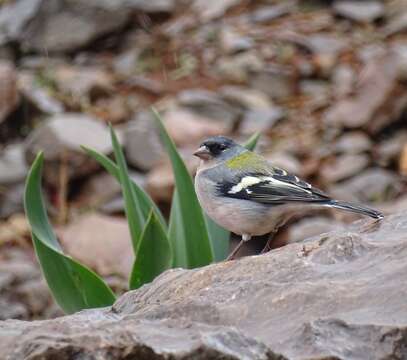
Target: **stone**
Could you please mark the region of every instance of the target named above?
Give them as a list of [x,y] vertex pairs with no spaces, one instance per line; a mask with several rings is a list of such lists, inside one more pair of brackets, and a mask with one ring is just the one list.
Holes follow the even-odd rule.
[[394,134],[393,134],[379,143],[375,148],[375,157],[381,166],[388,166],[397,161],[401,153],[404,146],[407,142],[407,131],[399,130]]
[[17,106],[19,101],[19,97],[17,85],[17,75],[16,70],[13,64],[6,61],[0,61],[0,120],[1,124],[6,118]]
[[250,14],[250,20],[255,23],[262,24],[270,23],[277,18],[281,17],[290,13],[297,5],[297,1],[286,1],[282,3],[278,3],[274,5],[267,5],[258,7],[257,9]]
[[222,95],[223,99],[232,104],[243,108],[247,110],[267,110],[271,108],[273,104],[267,95],[261,91],[241,86],[233,86],[224,86],[219,89],[219,93]]
[[337,99],[340,99],[350,95],[354,87],[357,76],[351,65],[342,64],[335,67],[333,71],[332,78],[333,85],[332,88],[333,93]]
[[24,189],[24,184],[20,182],[21,183],[14,183],[3,188],[0,194],[0,218],[4,219],[12,215],[20,212],[20,213],[24,211],[23,203]]
[[396,198],[397,196],[401,194],[403,187],[399,177],[390,171],[379,168],[371,168],[364,171],[360,174],[352,178],[334,186],[331,186],[328,193],[333,197],[341,200],[354,201],[363,203],[376,202],[381,202]]
[[333,3],[333,9],[335,13],[351,20],[358,22],[371,22],[379,18],[384,16],[385,12],[385,7],[381,1],[371,0],[364,1],[352,0],[338,0]]
[[71,179],[92,173],[97,167],[96,162],[87,155],[80,147],[82,145],[89,147],[103,154],[109,154],[112,150],[108,128],[94,117],[78,113],[64,113],[51,116],[30,134],[25,143],[27,160],[30,164],[38,152],[43,150],[45,159],[44,174],[44,179],[51,184],[58,184],[60,165],[65,162],[67,166],[67,173],[68,179]]
[[59,236],[61,244],[66,252],[75,259],[93,269],[99,274],[105,276],[117,274],[126,280],[131,271],[134,260],[131,237],[129,231],[127,220],[96,213],[88,213],[81,216],[65,227],[58,228],[57,232]]
[[407,12],[403,11],[397,13],[394,17],[392,17],[386,25],[384,30],[384,34],[388,36],[399,33],[404,32],[407,28]]
[[288,238],[287,243],[301,242],[307,239],[321,234],[330,232],[336,230],[343,229],[344,225],[332,219],[325,217],[320,216],[316,217],[306,218],[301,220],[289,226],[288,233]]
[[38,82],[34,73],[27,71],[19,71],[18,78],[18,88],[21,93],[26,100],[37,110],[43,113],[51,115],[61,113],[64,111],[64,107],[60,101],[56,99],[46,87],[42,86]]
[[258,52],[252,50],[237,54],[233,56],[228,56],[220,57],[215,64],[215,71],[217,75],[226,80],[231,81],[242,83],[247,83],[249,80],[252,72],[260,71],[264,66],[264,62]]
[[221,1],[213,0],[193,0],[192,8],[196,13],[201,21],[206,22],[216,19],[222,16],[231,8],[239,4],[242,0],[225,0]]
[[275,106],[268,109],[260,110],[250,110],[245,112],[242,120],[239,126],[239,131],[241,134],[248,135],[254,134],[256,132],[264,133],[268,131],[279,121],[284,117],[284,111],[279,107]]
[[262,91],[267,94],[273,99],[277,100],[281,100],[288,97],[293,96],[295,92],[295,76],[293,72],[289,68],[278,66],[270,66],[265,69],[259,72],[254,71],[250,79],[250,84],[252,88]]
[[241,35],[234,29],[230,27],[225,26],[221,28],[219,36],[220,44],[221,49],[227,54],[231,54],[251,49],[254,45],[254,41],[249,37]]
[[357,131],[352,132],[348,132],[343,135],[335,142],[334,147],[335,151],[339,153],[354,154],[358,154],[370,151],[372,147],[372,142],[367,135],[363,132]]
[[25,160],[24,151],[24,147],[19,143],[7,146],[0,154],[0,185],[13,184],[23,181],[28,172],[28,168]]
[[141,170],[146,171],[151,170],[162,157],[163,153],[163,147],[160,140],[151,111],[142,111],[134,115],[132,120],[128,122],[124,131],[124,140],[126,156],[129,164]]
[[26,25],[36,14],[41,4],[41,0],[19,0],[2,3],[0,10],[0,43],[1,45],[6,43],[19,40]]
[[156,0],[152,1],[148,0],[126,0],[125,4],[129,7],[134,11],[140,11],[151,14],[160,13],[171,13],[175,10],[176,2],[175,0]]
[[76,357],[92,360],[106,358],[113,359],[136,358],[141,360],[148,359],[285,359],[290,360],[313,359],[334,359],[342,360],[403,358],[407,324],[405,306],[407,266],[405,259],[407,255],[407,213],[387,216],[382,222],[362,221],[348,227],[315,237],[301,243],[290,244],[260,256],[252,256],[230,262],[224,262],[192,270],[175,269],[167,271],[150,284],[121,296],[112,307],[86,310],[53,320],[30,322],[12,321],[0,322],[0,345],[3,357],[13,360],[34,355],[43,359],[68,359],[74,353]]
[[353,176],[360,173],[369,165],[370,161],[369,155],[361,154],[345,154],[339,156],[334,159],[323,164],[320,170],[321,176],[324,182],[328,183],[332,183],[340,181]]
[[407,104],[407,98],[404,96],[393,96],[398,88],[399,66],[398,59],[388,53],[388,56],[379,59],[375,59],[368,63],[362,71],[355,94],[353,96],[345,98],[337,102],[326,111],[323,117],[326,124],[331,126],[352,128],[367,127],[371,132],[376,133],[391,122],[396,120]]
[[184,146],[189,145],[196,146],[203,140],[209,137],[228,133],[229,129],[226,124],[200,115],[188,110],[181,108],[175,108],[169,110],[163,114],[163,121],[168,133],[175,143],[180,146]]
[[182,91],[179,93],[177,98],[180,105],[192,111],[211,119],[217,120],[223,123],[232,129],[239,116],[239,111],[225,102],[214,92],[203,89],[196,88]]

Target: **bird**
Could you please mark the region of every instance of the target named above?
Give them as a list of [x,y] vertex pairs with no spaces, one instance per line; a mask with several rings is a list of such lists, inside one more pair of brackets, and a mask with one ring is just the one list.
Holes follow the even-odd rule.
[[[333,199],[323,192],[297,176],[271,164],[266,158],[245,148],[229,138],[222,136],[214,136],[205,140],[193,154],[201,159],[197,170],[194,183],[195,189],[200,205],[208,216],[216,223],[227,230],[241,236],[241,240],[238,246],[232,251],[227,260],[234,259],[241,247],[254,236],[274,233],[295,214],[310,209],[332,208],[365,215],[378,220],[383,219],[383,213],[363,205]],[[266,251],[270,244],[271,237],[262,252]]]

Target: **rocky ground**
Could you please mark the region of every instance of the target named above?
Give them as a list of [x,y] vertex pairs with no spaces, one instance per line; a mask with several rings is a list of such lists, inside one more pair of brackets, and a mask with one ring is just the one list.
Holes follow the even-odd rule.
[[[29,319],[55,316],[59,311],[53,307],[32,252],[27,225],[22,214],[23,183],[30,163],[39,149],[45,150],[44,186],[49,202],[49,209],[64,248],[73,256],[97,270],[117,289],[125,289],[125,277],[132,261],[127,226],[122,218],[123,204],[118,185],[80,150],[79,145],[86,144],[108,155],[112,152],[106,124],[111,122],[119,132],[133,176],[166,211],[172,194],[173,178],[155,129],[152,125],[149,107],[154,104],[162,112],[165,124],[193,174],[197,161],[190,155],[202,138],[215,134],[227,134],[241,141],[257,130],[263,133],[258,150],[274,163],[308,180],[337,198],[370,204],[390,214],[407,208],[406,182],[407,168],[407,4],[405,0],[381,1],[362,1],[136,0],[95,1],[75,0],[0,0],[0,319],[13,318]],[[278,235],[275,246],[301,241],[310,236],[337,229],[345,231],[355,216],[336,212],[314,214],[294,221]],[[248,254],[263,244],[254,240]]]
[[165,272],[152,283],[125,294],[110,308],[83,311],[77,314],[52,320],[28,322],[11,320],[0,323],[0,347],[5,360],[33,359],[90,359],[231,359],[284,360],[335,359],[342,360],[379,359],[407,359],[407,314],[405,310],[407,264],[405,260],[407,253],[407,212],[387,217],[383,222],[361,221],[349,227],[347,231],[340,230],[314,237],[302,243],[290,244],[267,254],[216,264],[193,270],[176,269]]

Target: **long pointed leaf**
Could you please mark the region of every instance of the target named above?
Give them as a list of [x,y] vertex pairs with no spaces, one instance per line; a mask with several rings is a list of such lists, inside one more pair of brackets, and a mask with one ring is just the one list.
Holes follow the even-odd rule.
[[119,171],[120,180],[125,206],[125,211],[129,227],[133,248],[134,254],[137,254],[138,243],[144,226],[145,219],[138,205],[134,189],[132,188],[127,166],[121,146],[112,127],[110,127],[111,138],[115,156]]
[[49,287],[56,301],[63,310],[67,313],[72,313],[87,308],[101,307],[110,305],[115,301],[115,296],[111,290],[101,278],[89,269],[63,253],[56,237],[52,229],[47,216],[41,191],[41,176],[43,160],[43,155],[39,154],[35,160],[30,170],[26,184],[24,200],[26,214],[32,229],[32,237],[36,254]]
[[[230,232],[217,224],[207,215],[205,213],[205,219],[212,247],[214,254],[215,261],[220,261],[225,260],[227,256],[229,251],[230,241]],[[243,146],[244,146],[249,150],[253,150],[256,146],[260,136],[260,132],[257,132],[248,139]]]
[[188,171],[173,142],[170,138],[162,122],[158,113],[154,111],[156,122],[160,132],[161,137],[172,164],[176,187],[170,219],[169,232],[169,238],[171,242],[174,253],[174,266],[179,266],[187,268],[192,268],[210,264],[213,260],[213,253],[203,213],[196,196],[191,176]]
[[[131,179],[131,185],[136,196],[138,204],[144,219],[143,223],[144,225],[147,220],[152,207],[158,219],[165,229],[167,226],[166,222],[160,210],[148,194],[136,183]],[[108,171],[111,175],[115,177],[120,184],[120,178],[119,169],[117,165],[111,160],[106,156],[88,147],[82,146],[82,148],[87,154],[93,158]]]
[[134,289],[138,288],[144,284],[151,282],[157,276],[172,266],[172,252],[169,240],[165,231],[152,210],[142,233],[137,251],[137,255],[135,260],[130,278],[130,289]]

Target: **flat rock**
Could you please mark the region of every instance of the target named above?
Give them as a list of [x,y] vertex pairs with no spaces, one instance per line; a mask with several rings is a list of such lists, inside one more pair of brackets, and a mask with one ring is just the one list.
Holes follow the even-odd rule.
[[0,323],[0,345],[3,357],[8,360],[27,358],[56,359],[69,359],[73,353],[78,358],[95,359],[243,359],[288,359],[292,360],[321,359],[355,360],[364,359],[405,358],[404,342],[407,335],[407,315],[405,309],[407,265],[405,259],[407,255],[407,212],[387,217],[379,223],[369,220],[353,224],[346,231],[340,230],[314,237],[303,243],[290,244],[261,256],[252,256],[230,262],[224,262],[193,270],[176,269],[165,272],[152,283],[122,296],[112,307],[90,310],[48,321],[25,322],[12,320]]
[[324,181],[328,183],[336,182],[350,177],[358,174],[368,166],[370,162],[369,156],[362,154],[345,154],[339,156],[332,160],[331,160],[324,164],[320,170],[321,176]]
[[381,1],[366,1],[348,0],[344,1],[340,0],[334,2],[333,7],[335,13],[342,16],[357,22],[371,22],[383,16],[385,12],[385,7]]
[[39,151],[43,151],[45,160],[45,174],[44,178],[51,183],[58,184],[59,167],[62,162],[66,162],[68,171],[68,178],[73,178],[91,173],[96,167],[95,162],[79,147],[82,145],[92,148],[103,154],[108,154],[112,151],[108,128],[101,122],[90,116],[78,113],[65,113],[52,116],[32,132],[26,140],[26,158],[30,163]]
[[0,123],[4,121],[9,114],[15,109],[17,105],[19,100],[19,96],[17,86],[17,75],[16,70],[13,64],[9,62],[5,61],[0,61],[0,119]]

